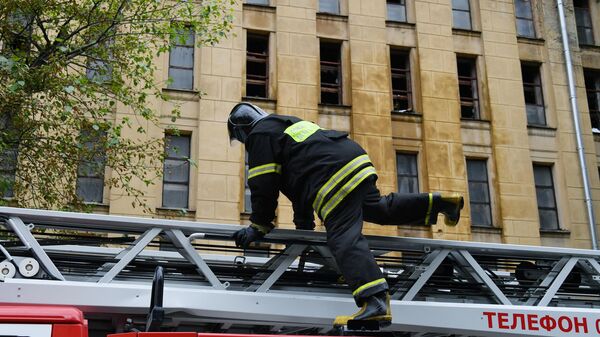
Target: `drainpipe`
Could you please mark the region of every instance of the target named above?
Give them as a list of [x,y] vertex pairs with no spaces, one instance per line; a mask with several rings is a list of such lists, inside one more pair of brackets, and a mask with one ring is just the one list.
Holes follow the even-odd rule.
[[574,122],[577,145],[577,149],[583,180],[583,184],[588,216],[590,236],[592,244],[592,249],[598,250],[598,246],[596,237],[595,220],[590,188],[588,173],[585,159],[584,148],[580,126],[579,112],[577,104],[577,100],[573,70],[565,17],[564,8],[564,4],[562,0],[557,0],[557,4],[561,29],[563,47],[567,76],[568,80],[569,96],[572,112],[572,117]]

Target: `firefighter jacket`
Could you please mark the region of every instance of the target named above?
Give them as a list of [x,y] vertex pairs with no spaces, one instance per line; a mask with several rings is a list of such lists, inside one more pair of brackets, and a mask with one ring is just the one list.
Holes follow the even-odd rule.
[[339,205],[345,197],[365,179],[372,176],[376,178],[376,172],[364,149],[348,138],[348,134],[343,132],[321,129],[318,125],[292,116],[271,115],[259,121],[250,132],[245,143],[248,154],[249,171],[247,179],[251,191],[252,213],[250,219],[253,225],[265,233],[271,230],[280,190],[293,204],[294,222],[298,229],[314,229],[313,209],[321,219],[325,220],[332,210]]

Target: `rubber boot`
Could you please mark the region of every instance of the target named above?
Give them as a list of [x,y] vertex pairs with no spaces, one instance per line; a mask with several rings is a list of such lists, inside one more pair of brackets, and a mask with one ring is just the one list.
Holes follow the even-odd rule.
[[350,316],[337,316],[334,322],[334,326],[343,326],[347,325],[349,320],[359,320],[378,321],[381,326],[387,325],[391,323],[392,316],[391,318],[390,296],[387,291],[369,297],[365,299],[360,310],[356,313]]
[[433,214],[432,223],[435,224],[437,220],[437,214],[440,213],[444,214],[445,218],[444,221],[446,225],[451,226],[456,226],[460,218],[460,213],[464,205],[464,198],[460,195],[456,193],[445,195],[438,193],[433,193]]

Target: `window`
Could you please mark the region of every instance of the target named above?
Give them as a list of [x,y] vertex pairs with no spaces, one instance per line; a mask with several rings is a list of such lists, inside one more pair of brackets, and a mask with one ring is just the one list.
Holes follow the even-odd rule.
[[399,112],[409,111],[413,110],[412,97],[412,92],[409,51],[390,49],[391,78],[393,103],[393,110]]
[[467,172],[472,226],[483,226],[492,227],[491,204],[489,189],[489,183],[486,160],[474,159],[466,159],[467,168]]
[[417,154],[412,154],[396,153],[397,168],[397,172],[398,192],[403,193],[418,193],[419,191],[418,175],[417,164]]
[[248,154],[249,153],[245,152],[245,168],[244,181],[245,185],[244,190],[244,212],[247,213],[251,213],[252,211],[251,194],[250,188],[248,182],[248,175],[249,167],[248,158]]
[[336,42],[330,42],[320,41],[320,53],[321,99],[321,103],[326,104],[342,104],[342,81],[341,60],[340,56],[341,52],[341,44]]
[[453,28],[463,29],[470,30],[472,29],[470,7],[469,0],[452,0],[453,22]]
[[532,38],[535,38],[535,31],[532,4],[531,0],[515,0],[515,8],[517,35],[520,36]]
[[336,14],[340,14],[340,5],[339,0],[319,0],[319,12],[325,13]]
[[534,164],[533,166],[538,208],[540,223],[540,228],[545,229],[554,230],[559,229],[558,215],[555,197],[553,178],[551,166],[539,165]]
[[263,5],[268,6],[269,4],[269,0],[246,0],[245,2],[249,4]]
[[460,99],[461,115],[462,118],[475,119],[480,119],[479,108],[479,101],[476,62],[476,58],[461,57],[457,57],[457,66],[459,90]]
[[105,164],[106,160],[104,152],[99,150],[99,144],[102,140],[103,134],[99,132],[90,130],[81,131],[80,140],[83,144],[85,151],[82,159],[80,159],[77,172],[76,193],[79,198],[84,202],[97,203],[102,203],[103,199],[104,179]]
[[577,28],[577,33],[579,41],[579,44],[586,45],[593,45],[594,43],[593,29],[591,17],[589,4],[588,0],[573,0],[574,6],[575,16]]
[[194,54],[194,32],[190,29],[188,30],[180,31],[172,42],[172,44],[169,56],[169,77],[171,81],[168,87],[174,89],[193,90]]
[[0,198],[10,198],[14,197],[14,191],[13,189],[15,180],[18,155],[18,147],[17,143],[10,140],[16,138],[16,135],[11,134],[13,129],[10,114],[3,114],[0,118],[0,135],[2,138],[2,147],[0,147]]
[[387,0],[387,19],[391,21],[405,22],[407,21],[406,14],[406,4],[405,0]]
[[162,206],[168,208],[188,208],[189,181],[190,173],[189,158],[190,160],[190,135],[184,135],[177,136],[173,135],[166,135],[165,143],[166,151],[166,156],[164,164],[163,181],[163,191]]
[[521,68],[523,85],[528,125],[538,125],[545,126],[546,124],[544,103],[539,64],[526,64],[522,63]]
[[266,98],[268,97],[268,87],[269,81],[268,74],[269,52],[269,36],[256,34],[248,33],[247,38],[246,74],[246,96]]
[[86,71],[86,75],[89,80],[99,83],[102,83],[110,81],[112,77],[112,70],[108,63],[103,60],[96,59],[94,60],[90,60],[87,67]]
[[592,126],[595,132],[600,132],[600,70],[592,70],[584,69],[585,84],[587,96],[588,104]]

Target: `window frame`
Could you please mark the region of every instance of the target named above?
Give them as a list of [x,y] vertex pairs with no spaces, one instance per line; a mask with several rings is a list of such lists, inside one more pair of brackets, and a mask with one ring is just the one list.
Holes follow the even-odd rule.
[[[191,35],[191,44],[187,44],[187,36],[186,41],[182,43],[180,40],[180,33],[176,34],[174,41],[171,42],[171,46],[169,51],[168,64],[168,78],[173,80],[168,83],[167,89],[190,91],[194,91],[195,81],[194,71],[195,69],[195,33],[192,29],[188,27],[185,31]],[[178,66],[172,65],[172,53],[175,48],[191,49],[191,67]],[[172,69],[178,70],[182,70],[191,72],[191,87],[182,87],[174,86],[175,82],[174,78],[172,75]]]
[[[461,118],[472,120],[481,120],[481,100],[479,90],[479,85],[477,64],[478,60],[477,56],[463,55],[457,55],[456,58],[459,101]],[[469,63],[471,75],[461,75],[460,70],[460,63]],[[461,89],[460,91],[461,86],[469,86],[472,94],[471,97],[462,96]],[[470,107],[473,111],[473,116],[465,116],[463,109],[467,108]]]
[[[397,113],[414,112],[414,95],[412,85],[411,53],[410,50],[403,49],[390,46],[389,57],[390,55],[390,70],[392,105],[392,112]],[[406,82],[406,90],[394,88],[395,79]],[[399,57],[401,57],[404,64],[404,68],[394,68],[394,60]],[[397,103],[405,100],[407,108],[405,109],[396,109]]]
[[[419,176],[419,160],[418,153],[413,153],[397,151],[396,154],[396,167],[397,189],[398,193],[419,193],[420,189]],[[411,157],[411,164],[415,163],[414,164],[414,172],[404,173],[400,173],[399,160],[400,156]],[[416,187],[416,191],[401,191],[401,181],[405,180],[412,180]]]
[[[527,126],[537,126],[546,127],[548,126],[547,121],[544,93],[542,74],[542,63],[525,62],[521,61],[521,72],[522,76],[523,90],[527,121]],[[533,70],[534,67],[536,71],[536,76],[533,82],[525,82],[525,70],[529,69]],[[536,114],[538,118],[542,117],[542,123],[532,123],[530,116],[530,107],[536,107]],[[535,94],[536,104],[531,104],[527,102],[527,88]],[[540,100],[540,104],[536,102]],[[539,91],[539,98],[537,94]],[[541,110],[541,116],[539,115]]]
[[[103,137],[105,137],[105,133],[100,131],[96,131],[92,129],[87,129],[80,132],[89,134],[89,139],[83,144],[93,152],[93,157],[91,161],[86,161],[80,160],[77,168],[76,191],[76,195],[82,202],[92,204],[102,204],[104,199],[104,186],[106,170],[106,154],[102,153],[98,154],[93,148],[97,143],[101,142]],[[99,197],[94,199],[86,199],[84,195],[81,194],[83,181],[95,181],[96,183],[100,183],[100,190]],[[92,166],[97,166],[98,171],[94,173],[94,168],[89,171],[82,171],[90,168],[83,165],[88,164]]]
[[[256,98],[269,98],[270,93],[269,90],[270,80],[269,73],[270,69],[269,65],[270,59],[270,37],[268,32],[266,33],[252,32],[248,31],[246,39],[246,96]],[[250,52],[248,46],[250,42],[250,39],[262,39],[266,43],[266,47],[263,53]],[[260,64],[264,64],[265,70],[265,76],[257,75],[252,75],[248,73],[249,65],[252,62]],[[265,95],[264,96],[252,95],[249,94],[249,85],[263,86]]]
[[[516,31],[518,37],[533,38],[537,38],[537,31],[535,21],[534,5],[533,0],[514,0],[515,15]],[[518,5],[516,4],[520,2],[523,3],[529,3],[529,7],[531,18],[518,16]],[[527,21],[530,26],[532,31],[532,35],[524,35],[519,32],[519,21]]]
[[[581,0],[585,1],[586,7],[582,7],[576,6],[577,0],[574,0],[573,3],[574,8],[573,11],[573,15],[575,16],[575,20],[578,40],[579,45],[595,45],[595,40],[593,24],[591,13],[592,10],[590,5],[589,0]],[[589,22],[589,26],[582,24],[577,18],[578,9],[581,10],[585,10],[585,14]],[[586,37],[585,41],[582,41],[580,31],[582,29],[589,32],[590,37],[591,41],[587,41],[587,37]],[[584,35],[583,36],[588,36]]]
[[[191,174],[191,170],[190,161],[192,154],[192,134],[182,134],[176,135],[167,133],[165,136],[165,158],[163,166],[162,193],[162,200],[161,204],[162,208],[169,209],[190,209],[190,194]],[[187,198],[185,200],[185,206],[183,207],[168,205],[165,202],[165,186],[166,184],[185,186]],[[187,168],[187,182],[170,181],[166,181],[167,160],[182,162]],[[168,152],[169,141],[168,140],[169,137],[177,137],[186,138],[188,142],[187,142],[189,157],[181,156],[170,156]]]
[[[587,100],[591,123],[592,129],[597,129],[600,133],[600,69],[592,69],[584,68],[584,80]],[[596,109],[592,109],[592,104],[595,100]],[[590,88],[589,82],[594,82],[590,85],[594,87]]]
[[[469,30],[473,30],[473,19],[471,11],[472,10],[472,6],[470,0],[465,0],[468,6],[468,9],[456,8],[455,5],[455,0],[452,0],[451,4],[453,17],[452,26],[453,29]],[[456,25],[455,14],[456,12],[467,13],[468,15],[469,23],[468,27],[460,27]]]
[[[488,158],[466,158],[467,181],[469,189],[469,200],[471,216],[471,225],[475,227],[481,227],[492,228],[494,227],[493,220],[493,208],[490,189],[490,184],[488,162]],[[489,224],[475,224],[474,221],[475,218],[473,214],[476,208],[474,205],[482,205],[486,207],[488,211],[489,218],[486,220],[489,220]],[[478,180],[469,175],[469,163],[483,163],[483,172],[485,175],[485,180]],[[487,197],[487,202],[479,200],[474,200],[471,191],[471,185],[484,186]]]
[[[406,0],[387,0],[386,3],[386,19],[387,21],[396,22],[401,22],[405,23],[408,22],[408,17]],[[404,17],[403,21],[402,19],[392,18],[390,15],[390,13],[395,11],[390,11],[390,8],[395,8],[393,7],[402,8],[400,9],[403,13]]]
[[[341,105],[343,104],[343,87],[342,50],[342,41],[324,40],[320,40],[320,52],[319,61],[320,69],[320,83],[319,87],[320,93],[320,104]],[[336,46],[337,52],[337,61],[327,61],[323,60],[323,46]],[[323,78],[323,73],[327,71],[332,71],[337,72],[337,83],[324,83]],[[330,102],[324,102],[323,97],[323,93],[337,94],[338,99],[336,103]]]
[[[540,230],[561,230],[558,208],[554,176],[554,166],[551,164],[533,163],[534,184],[536,191],[536,200],[538,211]],[[536,168],[542,168],[547,169],[550,176],[551,185],[538,185],[536,177]],[[543,226],[541,212],[542,210],[547,211],[553,211],[556,221],[556,228],[550,228],[547,226]],[[553,198],[554,207],[540,206],[539,194],[539,190],[550,191]]]

